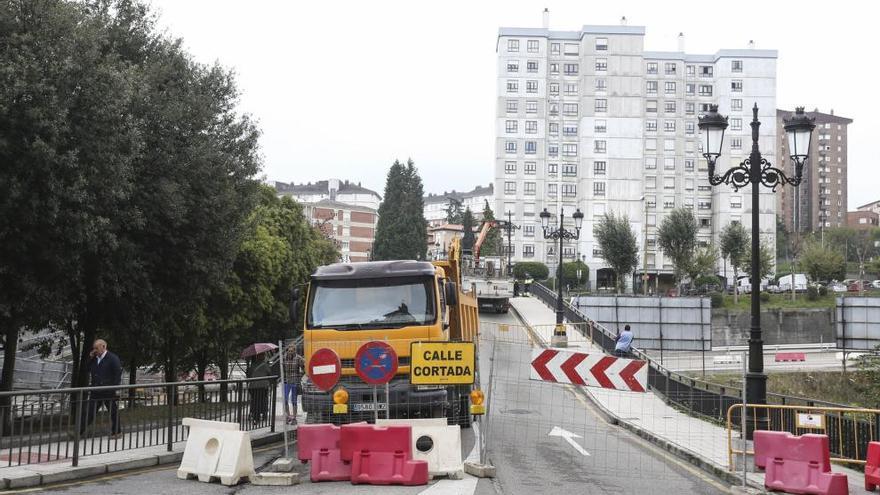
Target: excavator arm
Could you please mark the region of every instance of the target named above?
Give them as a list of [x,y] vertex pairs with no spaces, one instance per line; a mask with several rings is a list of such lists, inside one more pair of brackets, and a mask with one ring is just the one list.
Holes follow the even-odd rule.
[[495,227],[496,223],[493,221],[487,221],[483,223],[477,239],[474,245],[474,260],[476,265],[479,265],[479,259],[481,247],[485,241],[491,228]]

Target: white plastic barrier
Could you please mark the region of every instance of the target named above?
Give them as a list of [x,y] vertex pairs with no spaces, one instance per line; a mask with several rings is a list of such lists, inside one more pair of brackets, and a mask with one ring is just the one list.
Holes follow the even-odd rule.
[[212,421],[189,418],[183,418],[183,425],[190,427],[185,450],[176,476],[181,479],[196,477],[202,482],[208,482],[218,478],[223,485],[231,486],[237,484],[241,478],[254,476],[255,472],[249,432],[239,430],[239,425],[235,423]]
[[742,361],[742,357],[739,355],[723,355],[719,356],[713,356],[713,364],[717,365],[722,364],[740,364]]
[[414,459],[427,461],[430,476],[446,476],[457,479],[463,476],[463,466],[461,450],[461,435],[460,426],[456,425],[448,426],[446,418],[430,418],[426,419],[379,419],[376,424],[380,426],[397,425],[409,425],[412,429],[411,445]]

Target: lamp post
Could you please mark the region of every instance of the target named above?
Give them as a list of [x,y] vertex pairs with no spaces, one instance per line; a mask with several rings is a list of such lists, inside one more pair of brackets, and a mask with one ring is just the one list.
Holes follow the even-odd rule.
[[[808,158],[811,134],[815,127],[814,120],[805,115],[803,107],[798,107],[793,118],[785,120],[784,128],[789,140],[790,157],[794,163],[795,173],[793,178],[787,177],[784,172],[762,157],[758,143],[760,123],[758,119],[758,108],[756,103],[753,108],[753,118],[751,125],[752,148],[748,158],[719,176],[715,174],[716,161],[721,154],[724,133],[728,125],[727,118],[717,113],[717,105],[710,105],[709,113],[699,118],[703,155],[708,161],[708,179],[711,185],[729,184],[736,190],[752,185],[751,287],[751,320],[749,342],[748,372],[746,376],[746,399],[749,404],[766,404],[766,376],[763,371],[763,345],[760,321],[760,255],[759,194],[761,184],[775,192],[777,187],[787,184],[798,186],[802,179],[803,166]],[[749,418],[746,433],[746,438],[751,439],[754,430],[768,429],[768,419],[766,410],[758,408]]]
[[560,209],[559,218],[559,228],[551,230],[549,224],[551,215],[545,207],[540,214],[542,225],[544,239],[558,239],[559,243],[558,249],[559,259],[556,282],[557,288],[556,321],[556,325],[551,343],[554,346],[558,346],[563,347],[567,345],[567,338],[565,328],[563,324],[564,320],[564,311],[562,289],[563,261],[563,240],[578,240],[584,215],[578,208],[572,216],[575,226],[575,231],[565,229],[564,224],[564,209]]
[[509,211],[505,213],[508,218],[506,222],[502,221],[502,228],[506,231],[507,235],[508,244],[507,255],[507,275],[510,276],[512,275],[511,261],[512,251],[512,234],[514,230],[522,228],[520,226],[513,224],[512,219],[513,212]]

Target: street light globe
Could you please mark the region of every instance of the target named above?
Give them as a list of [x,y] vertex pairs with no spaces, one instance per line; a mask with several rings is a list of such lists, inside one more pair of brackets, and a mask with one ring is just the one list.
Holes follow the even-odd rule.
[[699,117],[698,126],[700,130],[703,150],[703,155],[708,161],[710,165],[714,165],[718,157],[721,155],[724,133],[728,125],[728,118],[719,114],[717,105],[710,105],[708,113]]
[[800,178],[801,174],[802,168],[809,155],[811,135],[815,127],[815,118],[811,118],[806,115],[804,111],[804,107],[797,107],[794,116],[790,119],[784,119],[784,128],[787,135],[789,144],[790,158],[795,162],[797,169],[796,177]]
[[584,215],[580,210],[581,209],[577,209],[575,213],[572,216],[573,220],[574,218],[575,228],[578,230],[582,229],[581,228]]
[[542,212],[539,215],[541,219],[542,227],[545,231],[549,226],[549,222],[551,215],[547,210],[545,207]]

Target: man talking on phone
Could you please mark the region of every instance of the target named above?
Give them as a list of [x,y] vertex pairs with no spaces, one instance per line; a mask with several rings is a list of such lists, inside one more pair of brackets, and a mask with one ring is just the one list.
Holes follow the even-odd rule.
[[[91,387],[108,386],[117,386],[121,384],[122,367],[118,356],[108,350],[106,341],[98,339],[93,342],[93,348],[90,354],[89,370],[90,370]],[[80,426],[80,434],[84,435],[87,427],[93,423],[98,409],[102,407],[106,408],[110,413],[112,429],[111,438],[117,438],[121,435],[121,431],[118,418],[118,400],[116,390],[97,390],[89,393],[86,413]]]

